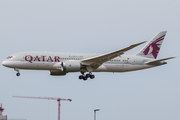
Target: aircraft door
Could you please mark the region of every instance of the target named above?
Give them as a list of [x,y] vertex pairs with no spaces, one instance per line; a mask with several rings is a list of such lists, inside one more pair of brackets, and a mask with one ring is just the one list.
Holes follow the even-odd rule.
[[25,55],[20,55],[19,58],[20,56],[20,61],[25,61]]
[[135,65],[135,61],[136,63],[135,59],[132,59],[131,62],[132,65]]

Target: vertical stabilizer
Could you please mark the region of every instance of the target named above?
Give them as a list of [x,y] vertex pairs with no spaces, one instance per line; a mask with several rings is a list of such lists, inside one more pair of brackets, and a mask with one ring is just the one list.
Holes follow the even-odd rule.
[[148,43],[135,55],[140,56],[151,58],[156,59],[158,54],[160,50],[160,48],[167,32],[168,31],[164,31],[160,32]]

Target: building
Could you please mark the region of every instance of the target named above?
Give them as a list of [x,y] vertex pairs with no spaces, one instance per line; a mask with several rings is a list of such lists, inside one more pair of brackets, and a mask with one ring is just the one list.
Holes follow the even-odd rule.
[[0,120],[7,120],[7,115],[0,115]]

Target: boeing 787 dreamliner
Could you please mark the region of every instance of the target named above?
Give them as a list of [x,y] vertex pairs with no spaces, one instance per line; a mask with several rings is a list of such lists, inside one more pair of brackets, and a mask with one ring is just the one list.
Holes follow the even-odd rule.
[[[50,71],[50,75],[60,76],[65,75],[70,72],[80,72],[81,74],[78,79],[88,80],[86,79],[90,78],[92,79],[96,77],[91,73],[94,72],[124,72],[133,71],[150,68],[166,64],[165,60],[171,59],[175,57],[171,57],[157,60],[157,57],[161,46],[167,32],[165,31],[161,31],[163,32],[160,32],[135,55],[124,55],[124,51],[125,52],[131,49],[144,43],[145,42],[141,42],[119,50],[105,54],[95,54],[73,53],[62,53],[40,52],[27,52],[17,53],[10,56],[5,60],[2,63],[3,66],[11,68],[14,68],[15,71],[17,71],[17,76],[21,76],[20,75],[19,69],[36,70],[46,70]],[[86,74],[84,73],[89,72]]]

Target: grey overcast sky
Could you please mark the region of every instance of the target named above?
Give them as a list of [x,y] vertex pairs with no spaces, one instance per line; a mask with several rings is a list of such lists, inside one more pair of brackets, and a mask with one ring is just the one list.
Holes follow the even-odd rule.
[[[168,31],[159,54],[158,59],[174,56],[176,56],[176,59],[169,60],[167,65],[139,71],[123,73],[94,73],[97,77],[93,80],[82,81],[78,79],[79,73],[70,73],[62,77],[56,77],[50,76],[48,71],[39,71],[21,70],[21,76],[17,78],[16,73],[13,69],[6,68],[1,65],[0,70],[1,74],[0,85],[0,101],[5,109],[3,115],[8,115],[8,119],[24,118],[28,120],[57,120],[57,101],[53,101],[33,99],[13,98],[12,95],[31,96],[39,96],[54,97],[69,98],[73,99],[72,103],[63,101],[61,105],[61,120],[93,120],[93,110],[97,107],[101,109],[97,114],[97,120],[179,120],[180,116],[180,71],[179,52],[180,38],[179,40],[180,30],[180,0],[50,0],[0,0],[0,62],[10,55],[15,53],[29,51],[67,52],[88,53],[105,53],[120,49],[135,43],[151,40],[158,32],[167,30]],[[141,45],[125,54],[135,54],[145,45]]]

